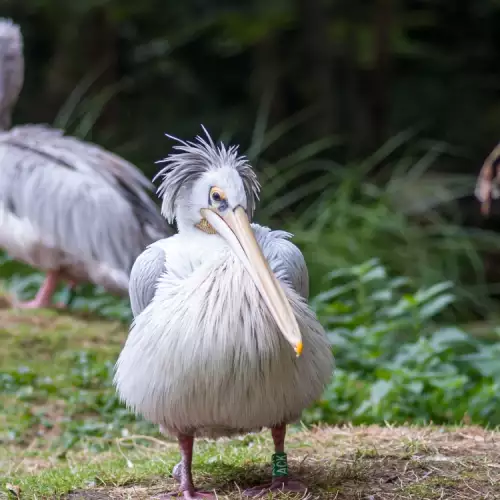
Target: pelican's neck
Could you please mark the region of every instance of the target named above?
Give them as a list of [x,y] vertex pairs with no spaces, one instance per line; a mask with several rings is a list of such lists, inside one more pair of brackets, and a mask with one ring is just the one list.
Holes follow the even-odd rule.
[[9,35],[4,37],[0,46],[1,71],[0,74],[0,130],[10,130],[13,110],[19,98],[24,82],[24,59],[22,47],[22,40],[20,32],[16,32],[14,27],[10,25],[6,28],[4,24],[4,29],[11,29]]
[[179,247],[184,258],[194,269],[202,265],[206,265],[211,262],[217,262],[221,255],[225,255],[231,251],[229,246],[225,239],[218,234],[208,234],[193,226],[185,228],[179,228],[178,234],[179,240]]
[[195,221],[191,216],[184,216],[185,211],[177,210],[176,222],[179,233],[187,234],[188,232],[192,232],[199,233],[211,236],[215,235],[215,231],[206,220],[200,214],[199,219]]

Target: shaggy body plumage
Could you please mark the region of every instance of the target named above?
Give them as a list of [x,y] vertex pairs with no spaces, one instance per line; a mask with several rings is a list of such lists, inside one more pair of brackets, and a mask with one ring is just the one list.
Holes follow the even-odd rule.
[[296,247],[284,238],[287,234],[253,225],[257,239],[272,269],[277,275],[297,317],[304,337],[304,352],[298,359],[278,330],[254,283],[248,279],[247,272],[220,235],[180,234],[152,245],[163,250],[163,268],[152,302],[136,318],[117,364],[116,381],[119,394],[133,410],[172,433],[190,433],[199,436],[215,437],[251,431],[297,420],[305,407],[319,398],[332,373],[332,359],[322,327],[299,294],[305,287],[307,273],[302,256]]
[[[129,274],[135,259],[148,244],[173,233],[146,192],[154,186],[134,166],[121,158],[95,145],[64,135],[61,131],[42,125],[25,125],[0,133],[0,244],[12,257],[27,263],[48,273],[48,277],[36,300],[26,306],[47,306],[60,278],[71,283],[89,282],[99,285],[116,294],[127,295]],[[3,92],[0,96],[0,124],[6,127],[10,126],[10,114],[22,86],[23,74],[22,36],[18,26],[7,20],[0,20],[0,88]]]
[[[216,148],[212,141],[199,138],[197,143],[181,143],[180,153],[171,155],[163,172],[164,181],[160,189],[164,196],[163,214],[176,218],[179,229],[178,235],[155,242],[137,258],[131,273],[130,296],[135,318],[127,340],[117,362],[114,382],[121,399],[135,412],[156,423],[166,432],[178,436],[183,459],[174,472],[186,499],[204,498],[208,495],[194,491],[191,473],[193,436],[219,437],[259,430],[264,427],[272,428],[277,453],[284,453],[285,424],[298,420],[304,409],[320,396],[332,374],[334,363],[324,330],[307,304],[309,286],[307,268],[302,254],[290,240],[291,235],[254,224],[245,226],[246,214],[252,214],[259,187],[254,174],[244,158],[236,155],[235,149]],[[274,479],[267,489],[285,488],[294,491],[303,491],[304,485],[285,476]],[[294,327],[287,314],[297,321],[303,345],[296,354],[290,344],[295,345],[296,337],[287,332]],[[289,314],[280,304],[280,294],[271,295],[273,285],[282,290],[284,299],[290,307]],[[250,495],[260,495],[262,488],[248,491]],[[235,232],[227,232],[224,220]],[[260,262],[256,252],[264,257]]]

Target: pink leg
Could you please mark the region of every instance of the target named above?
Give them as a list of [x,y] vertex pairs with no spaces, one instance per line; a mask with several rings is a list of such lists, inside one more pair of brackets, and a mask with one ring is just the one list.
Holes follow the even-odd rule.
[[192,460],[194,439],[193,436],[179,435],[178,438],[181,454],[181,462],[174,467],[173,474],[174,478],[180,483],[180,490],[176,492],[163,494],[155,498],[158,500],[163,500],[175,497],[181,497],[187,500],[216,499],[214,494],[206,492],[197,491],[194,486],[192,476]]
[[[273,474],[272,481],[262,485],[243,491],[243,495],[253,497],[267,497],[271,491],[278,491],[304,494],[307,490],[306,485],[299,481],[290,478],[287,471],[287,466],[283,467],[277,467],[277,469],[282,469],[275,471],[273,466]],[[273,439],[275,448],[275,454],[283,454],[286,431],[286,425],[284,424],[271,429]]]
[[59,279],[57,272],[48,272],[44,281],[37,293],[35,299],[25,302],[19,302],[15,301],[13,305],[17,308],[26,309],[31,309],[46,308],[51,306],[51,299],[57,288],[58,283]]

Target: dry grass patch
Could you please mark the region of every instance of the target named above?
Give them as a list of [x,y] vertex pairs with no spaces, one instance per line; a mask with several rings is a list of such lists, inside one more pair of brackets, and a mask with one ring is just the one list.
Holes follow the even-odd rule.
[[[467,499],[500,499],[500,433],[473,427],[451,429],[430,427],[422,428],[403,427],[397,428],[370,427],[316,428],[310,431],[291,431],[287,442],[291,472],[311,486],[307,496],[275,495],[275,498],[292,498],[354,500]],[[176,444],[139,436],[116,440],[112,448],[103,454],[94,454],[88,451],[71,452],[62,460],[47,456],[44,463],[32,458],[19,458],[14,468],[16,474],[8,480],[21,487],[20,498],[115,499],[147,499],[176,487],[169,474],[178,457]],[[267,479],[270,473],[269,461],[272,448],[268,433],[261,433],[236,440],[198,441],[195,458],[195,482],[202,488],[215,490],[221,499],[240,499],[242,489]],[[53,497],[46,494],[51,480],[54,487]]]

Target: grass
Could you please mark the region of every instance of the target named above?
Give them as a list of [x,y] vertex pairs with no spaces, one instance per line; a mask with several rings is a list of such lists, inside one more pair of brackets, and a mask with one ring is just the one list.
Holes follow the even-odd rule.
[[[0,308],[0,404],[4,409],[0,416],[0,498],[143,499],[175,487],[169,473],[179,457],[176,444],[159,436],[156,428],[131,416],[119,405],[109,380],[112,367],[126,334],[124,324],[49,311],[15,311]],[[290,429],[288,443],[291,471],[311,486],[308,498],[329,499],[439,499],[494,498],[500,487],[500,433],[475,427],[316,427],[309,430],[299,427]],[[199,440],[195,454],[195,481],[202,488],[216,489],[220,498],[238,499],[241,489],[267,479],[270,473],[271,442],[267,432],[214,442]]]

